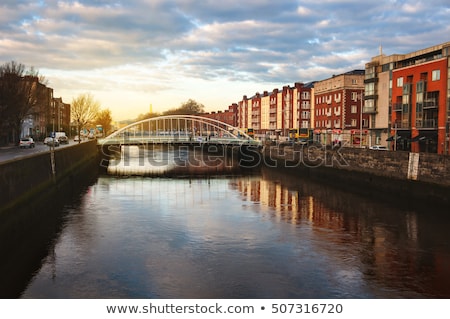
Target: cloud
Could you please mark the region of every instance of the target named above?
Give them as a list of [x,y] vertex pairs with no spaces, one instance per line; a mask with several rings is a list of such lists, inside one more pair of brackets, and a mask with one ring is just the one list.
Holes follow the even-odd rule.
[[[0,4],[0,55],[5,62],[13,60],[47,71],[50,82],[64,87],[54,87],[64,92],[73,92],[77,86],[91,89],[95,96],[96,86],[105,91],[120,93],[121,85],[129,92],[157,92],[163,96],[163,92],[174,92],[171,87],[176,86],[187,95],[178,98],[213,99],[207,95],[214,86],[228,87],[229,83],[234,83],[233,91],[220,93],[216,105],[223,101],[226,93],[236,100],[224,103],[223,109],[247,93],[245,83],[267,85],[316,80],[356,68],[363,68],[365,63],[378,54],[380,44],[386,54],[407,53],[448,41],[450,12],[447,2],[443,0],[417,1],[381,0],[377,2],[346,1],[286,0],[277,1],[261,0],[202,1],[186,0],[128,0],[104,1],[100,0],[58,1],[7,1]],[[190,87],[197,79],[211,88],[202,90]],[[83,79],[69,78],[74,75]]]

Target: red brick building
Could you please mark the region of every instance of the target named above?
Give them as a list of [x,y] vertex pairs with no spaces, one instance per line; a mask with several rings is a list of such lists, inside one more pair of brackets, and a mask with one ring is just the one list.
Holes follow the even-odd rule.
[[335,144],[342,144],[355,147],[368,146],[367,142],[368,115],[362,113],[364,96],[364,70],[355,70],[317,82],[314,85],[314,128],[315,140],[324,144],[330,145]]
[[201,114],[201,116],[220,121],[235,127],[237,126],[237,114],[236,112],[237,108],[237,104],[231,104],[227,110],[214,112],[207,113]]
[[301,128],[305,130],[303,138],[307,138],[309,130],[312,127],[311,122],[311,109],[312,83],[305,84],[301,83],[295,83],[293,87],[289,86],[285,86],[281,89],[274,89],[272,92],[264,91],[263,94],[257,93],[251,98],[244,97],[237,105],[237,126],[247,131],[252,131],[257,138],[283,139],[300,137]]
[[396,62],[395,68],[392,72],[392,94],[391,133],[395,141],[393,149],[419,152],[448,153],[449,146],[446,140],[450,115],[449,110],[449,65],[450,43],[445,46],[438,46],[409,54],[402,59]]

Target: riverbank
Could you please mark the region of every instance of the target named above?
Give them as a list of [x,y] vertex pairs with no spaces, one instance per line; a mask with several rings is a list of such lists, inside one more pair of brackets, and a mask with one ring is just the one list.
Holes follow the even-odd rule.
[[1,194],[0,195],[0,212],[13,209],[17,205],[30,201],[37,197],[46,195],[52,193],[68,183],[73,184],[86,177],[77,174],[87,166],[92,166],[97,167],[98,163],[98,154],[95,140],[93,141],[53,150],[30,155],[24,157],[19,160],[11,160],[0,163]]
[[429,205],[450,206],[450,157],[436,154],[381,151],[375,151],[366,149],[344,148],[327,148],[318,146],[302,147],[284,147],[273,146],[264,148],[263,155],[266,166],[289,170],[294,174],[301,174],[356,193],[394,202],[399,201],[403,202],[408,201],[413,205],[417,204],[425,206]]

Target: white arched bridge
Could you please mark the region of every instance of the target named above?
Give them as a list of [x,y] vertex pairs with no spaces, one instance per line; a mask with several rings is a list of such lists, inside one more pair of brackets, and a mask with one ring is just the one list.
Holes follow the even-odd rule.
[[103,145],[127,145],[150,144],[201,144],[205,143],[231,145],[253,145],[258,146],[262,143],[254,139],[243,131],[226,123],[205,117],[192,115],[171,115],[167,116],[160,116],[139,121],[131,124],[118,130],[106,137],[98,140],[98,144]]

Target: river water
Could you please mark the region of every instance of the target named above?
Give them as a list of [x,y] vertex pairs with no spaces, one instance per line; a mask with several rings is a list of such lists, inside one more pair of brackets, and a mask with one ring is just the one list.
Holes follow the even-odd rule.
[[174,177],[122,176],[102,175],[82,191],[58,208],[61,220],[32,274],[28,278],[20,294],[21,298],[450,298],[450,215],[431,207],[426,211],[394,207],[382,201],[364,198],[311,181],[301,176],[272,169],[258,171],[178,178]]

